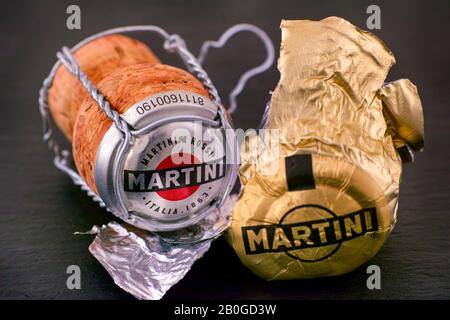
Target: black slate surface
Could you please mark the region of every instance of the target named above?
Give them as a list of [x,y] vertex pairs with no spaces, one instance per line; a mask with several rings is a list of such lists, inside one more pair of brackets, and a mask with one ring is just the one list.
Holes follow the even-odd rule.
[[[0,5],[0,173],[0,298],[13,299],[133,299],[130,295],[116,287],[107,273],[88,251],[92,236],[74,236],[72,232],[85,230],[111,220],[111,216],[95,205],[64,175],[53,166],[51,156],[42,142],[40,120],[37,105],[37,96],[40,85],[55,60],[55,52],[63,45],[72,45],[90,34],[115,26],[135,24],[156,24],[183,36],[195,53],[204,40],[216,38],[228,27],[235,23],[244,22],[254,23],[268,32],[278,48],[280,39],[280,19],[319,19],[332,15],[342,16],[364,29],[367,16],[365,10],[373,1],[131,1],[77,1],[82,11],[82,31],[68,31],[65,26],[66,8],[73,1],[2,1]],[[450,10],[449,1],[377,1],[382,10],[382,29],[375,31],[395,54],[398,63],[391,70],[388,79],[409,78],[418,86],[425,110],[426,152],[417,155],[415,163],[405,166],[401,190],[398,224],[384,248],[371,262],[380,266],[382,271],[382,290],[369,291],[366,287],[366,265],[348,275],[326,279],[269,283],[258,278],[241,265],[235,254],[223,239],[216,241],[206,256],[195,264],[191,272],[166,295],[166,299],[241,299],[245,298],[304,299],[353,299],[450,298],[450,172],[448,168],[450,152],[450,100],[449,95],[450,47],[449,42]],[[206,66],[218,88],[224,93],[231,88],[241,71],[263,57],[256,39],[242,34],[221,51],[214,51]],[[248,128],[257,126],[270,90],[276,86],[278,71],[273,67],[269,72],[250,81],[244,95],[239,98],[240,110],[236,113],[235,122],[238,127]],[[82,290],[66,289],[66,267],[72,264],[79,265],[82,271]],[[166,63],[177,63],[175,58],[162,53],[159,39],[150,36],[145,38]]]

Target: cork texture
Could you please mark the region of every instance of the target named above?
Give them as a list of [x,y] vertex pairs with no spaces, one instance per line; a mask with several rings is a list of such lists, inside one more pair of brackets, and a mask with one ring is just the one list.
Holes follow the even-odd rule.
[[[81,68],[87,75],[91,82],[95,85],[108,75],[118,69],[132,65],[142,63],[159,63],[158,59],[146,45],[132,38],[121,35],[108,35],[92,41],[83,46],[74,53],[74,56]],[[80,83],[77,78],[70,74],[65,67],[61,65],[57,70],[48,98],[50,110],[57,125],[68,139],[72,140],[73,129],[78,111],[83,101],[86,97],[87,93]]]
[[[105,97],[110,104],[112,109],[116,110],[120,113],[124,113],[133,105],[148,96],[166,91],[175,90],[184,90],[208,96],[208,92],[198,80],[189,73],[181,69],[166,65],[160,64],[138,64],[117,70],[98,83],[98,89]],[[111,120],[103,113],[95,102],[89,97],[83,101],[76,120],[73,138],[73,150],[74,158],[78,171],[92,190],[97,193],[94,177],[94,167],[97,150],[106,132],[112,124]]]

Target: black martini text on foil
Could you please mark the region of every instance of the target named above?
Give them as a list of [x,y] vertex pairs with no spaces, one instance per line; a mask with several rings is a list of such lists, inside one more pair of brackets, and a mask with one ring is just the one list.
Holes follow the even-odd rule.
[[257,254],[269,252],[284,252],[295,250],[326,246],[339,243],[357,238],[369,232],[379,231],[377,217],[375,208],[366,208],[341,216],[337,216],[324,219],[287,224],[268,224],[242,227],[242,233],[246,254]]

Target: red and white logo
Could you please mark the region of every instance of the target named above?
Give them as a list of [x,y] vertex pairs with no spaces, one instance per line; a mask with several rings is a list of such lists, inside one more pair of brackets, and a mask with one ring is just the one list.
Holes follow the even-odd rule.
[[[161,197],[167,200],[174,201],[179,201],[185,199],[195,193],[199,189],[199,185],[193,185],[191,186],[187,186],[176,189],[167,190],[163,191],[158,191],[157,194]],[[169,156],[162,160],[159,164],[156,169],[158,170],[171,169],[185,169],[189,168],[193,164],[199,164],[200,162],[194,155],[188,154],[187,157],[190,161],[184,161],[185,157],[182,153],[180,156],[181,160],[181,163],[175,164],[173,160],[173,156]]]
[[[127,194],[127,198],[133,200],[133,205],[137,210],[168,219],[175,219],[198,210],[208,204],[221,189],[221,181],[227,172],[222,144],[208,144],[198,139],[179,136],[159,140],[146,147],[140,155],[136,170],[130,170],[126,168],[123,172],[123,180],[124,190]],[[175,146],[184,150],[192,150],[176,152]]]

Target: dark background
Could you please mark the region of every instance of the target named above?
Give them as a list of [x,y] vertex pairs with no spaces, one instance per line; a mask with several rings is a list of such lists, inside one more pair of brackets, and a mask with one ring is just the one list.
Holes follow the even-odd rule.
[[[112,220],[112,216],[99,208],[63,174],[52,165],[52,158],[41,138],[41,126],[37,101],[39,87],[55,60],[55,53],[64,45],[71,46],[90,34],[115,26],[139,24],[155,24],[184,37],[194,54],[205,39],[215,39],[229,26],[242,22],[253,23],[265,30],[272,38],[278,51],[280,36],[280,19],[321,19],[331,15],[340,16],[365,29],[367,5],[376,4],[381,6],[382,28],[374,31],[396,55],[397,63],[391,70],[388,79],[409,78],[418,86],[425,112],[426,143],[425,152],[416,156],[416,162],[405,166],[401,190],[398,223],[386,245],[370,263],[380,265],[382,273],[382,290],[369,291],[366,287],[366,265],[349,274],[334,278],[270,283],[256,277],[242,265],[224,239],[217,240],[205,257],[197,262],[185,278],[168,292],[166,299],[254,299],[323,299],[351,299],[450,298],[450,173],[448,169],[450,152],[450,114],[449,95],[450,47],[449,43],[450,11],[449,1],[234,1],[1,1],[0,8],[0,173],[0,299],[132,299],[130,295],[116,287],[109,275],[88,251],[92,236],[75,236],[72,232],[89,230],[94,224],[98,225]],[[241,72],[263,58],[260,43],[248,34],[232,40],[222,51],[213,51],[206,67],[224,99]],[[236,126],[246,128],[255,127],[258,123],[269,92],[277,84],[278,74],[275,65],[269,72],[250,81],[245,92],[239,99],[240,108],[234,117]],[[82,13],[82,28],[79,32],[66,30],[66,6],[74,3],[80,5]],[[66,267],[73,264],[79,265],[82,271],[82,290],[66,289]],[[179,64],[175,58],[162,52],[160,39],[146,35],[145,40],[167,64]]]

